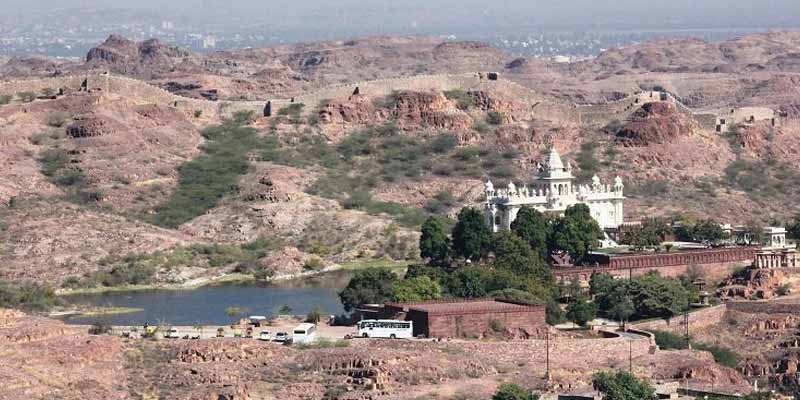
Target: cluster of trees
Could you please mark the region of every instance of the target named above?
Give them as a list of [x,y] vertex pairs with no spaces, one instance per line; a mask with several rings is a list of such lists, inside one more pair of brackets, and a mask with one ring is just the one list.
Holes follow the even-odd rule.
[[396,301],[407,302],[437,299],[442,297],[442,289],[439,283],[427,276],[416,276],[401,280],[398,275],[386,268],[372,268],[357,271],[346,287],[339,294],[340,299],[346,311],[350,311],[363,304],[378,304],[388,301]]
[[672,230],[671,225],[668,220],[659,218],[645,218],[640,225],[627,228],[622,232],[621,239],[621,243],[631,246],[632,248],[641,250],[647,247],[660,245],[668,236],[672,234]]
[[423,224],[420,245],[421,256],[435,266],[449,266],[453,259],[465,259],[474,262],[485,260],[492,251],[496,258],[496,263],[515,269],[519,267],[519,256],[533,257],[544,263],[548,254],[554,251],[565,251],[577,262],[583,260],[590,250],[596,247],[603,234],[601,228],[591,216],[588,206],[580,204],[567,208],[563,217],[551,218],[532,208],[522,208],[511,226],[511,232],[492,233],[485,221],[483,213],[474,208],[465,208],[459,213],[457,222],[452,231],[452,237],[448,237],[444,224],[436,218],[430,218]]
[[697,298],[697,293],[689,278],[679,280],[662,277],[654,271],[645,275],[625,280],[616,280],[605,274],[594,274],[590,281],[590,292],[593,296],[598,312],[605,317],[623,321],[651,318],[670,318],[684,311],[690,302]]
[[711,219],[699,221],[683,220],[680,226],[675,229],[675,234],[678,240],[713,244],[720,242],[722,240],[727,238],[718,221]]
[[[459,214],[457,222],[448,236],[445,224],[433,216],[423,224],[420,245],[421,256],[428,260],[428,265],[411,266],[403,280],[389,270],[374,269],[357,272],[339,296],[348,312],[361,304],[391,301],[421,301],[446,297],[462,298],[497,297],[543,304],[548,303],[548,315],[552,323],[561,321],[560,309],[554,300],[559,292],[545,259],[551,250],[567,251],[580,261],[596,244],[603,233],[585,205],[577,205],[568,209],[563,217],[552,219],[533,209],[523,209],[519,213],[511,231],[491,232],[480,210],[465,207]],[[451,270],[450,265],[456,259],[471,261],[464,267]],[[490,264],[490,253],[494,256]]]

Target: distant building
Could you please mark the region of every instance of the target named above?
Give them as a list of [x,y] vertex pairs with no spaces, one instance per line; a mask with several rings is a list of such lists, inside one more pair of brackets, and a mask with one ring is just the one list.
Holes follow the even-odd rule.
[[518,187],[511,181],[506,188],[496,189],[490,180],[485,183],[485,215],[487,223],[494,232],[510,229],[512,223],[516,218],[520,208],[530,207],[545,213],[563,213],[568,207],[578,204],[585,204],[589,207],[592,216],[598,223],[602,229],[618,229],[623,223],[623,205],[625,198],[623,194],[624,185],[618,176],[612,185],[605,184],[596,176],[592,177],[592,184],[575,186],[571,164],[564,165],[558,152],[553,147],[546,162],[538,167],[538,177],[534,187]]
[[202,48],[205,49],[211,49],[216,48],[216,38],[210,35],[206,35],[202,40]]
[[778,113],[769,108],[761,107],[743,107],[729,110],[731,111],[718,114],[716,122],[716,131],[719,133],[728,133],[733,125],[750,124],[762,121],[768,121],[771,126],[778,126]]

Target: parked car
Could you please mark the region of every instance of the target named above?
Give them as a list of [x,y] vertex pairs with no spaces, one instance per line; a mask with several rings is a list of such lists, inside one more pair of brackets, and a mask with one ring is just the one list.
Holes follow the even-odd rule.
[[223,338],[225,333],[224,328],[218,328],[217,330],[216,337],[219,338]]
[[166,338],[170,338],[175,339],[180,338],[180,336],[178,330],[174,328],[170,328],[164,336]]
[[265,341],[270,341],[272,340],[272,336],[270,332],[268,331],[262,331],[259,333],[258,340]]
[[274,341],[279,342],[285,342],[289,340],[289,336],[287,332],[278,332],[275,334]]

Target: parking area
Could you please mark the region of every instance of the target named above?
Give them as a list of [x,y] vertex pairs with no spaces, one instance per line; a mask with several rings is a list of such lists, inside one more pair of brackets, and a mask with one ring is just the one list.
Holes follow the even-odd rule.
[[[285,333],[291,338],[292,331],[299,323],[283,321],[266,326],[238,325],[216,326],[161,326],[157,327],[153,326],[146,328],[142,326],[113,326],[110,334],[135,338],[145,337],[148,330],[158,337],[167,337],[179,339],[209,339],[222,337],[227,338],[247,338],[257,339],[262,336],[262,332],[267,332],[270,340],[275,340],[279,333]],[[317,337],[332,340],[342,339],[355,333],[355,327],[349,326],[332,326],[322,323],[317,325]]]

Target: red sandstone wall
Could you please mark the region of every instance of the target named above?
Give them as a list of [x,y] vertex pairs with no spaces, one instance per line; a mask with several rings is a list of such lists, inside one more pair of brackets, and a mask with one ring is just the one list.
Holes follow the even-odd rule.
[[[515,333],[522,331],[533,337],[539,337],[546,331],[545,312],[543,306],[529,311],[496,312],[492,313],[467,313],[443,315],[432,314],[427,316],[428,332],[428,337],[445,337],[478,338],[491,331],[492,321],[498,321],[507,329]],[[416,326],[417,318],[414,318]]]
[[663,276],[673,277],[684,275],[689,265],[694,265],[701,269],[707,280],[713,281],[725,278],[735,269],[752,264],[757,248],[747,247],[732,248],[666,253],[609,257],[605,257],[608,264],[595,267],[573,267],[553,270],[557,280],[563,281],[577,275],[582,280],[588,281],[593,273],[607,273],[613,276],[626,277],[630,275],[639,276],[651,271],[657,271]]

